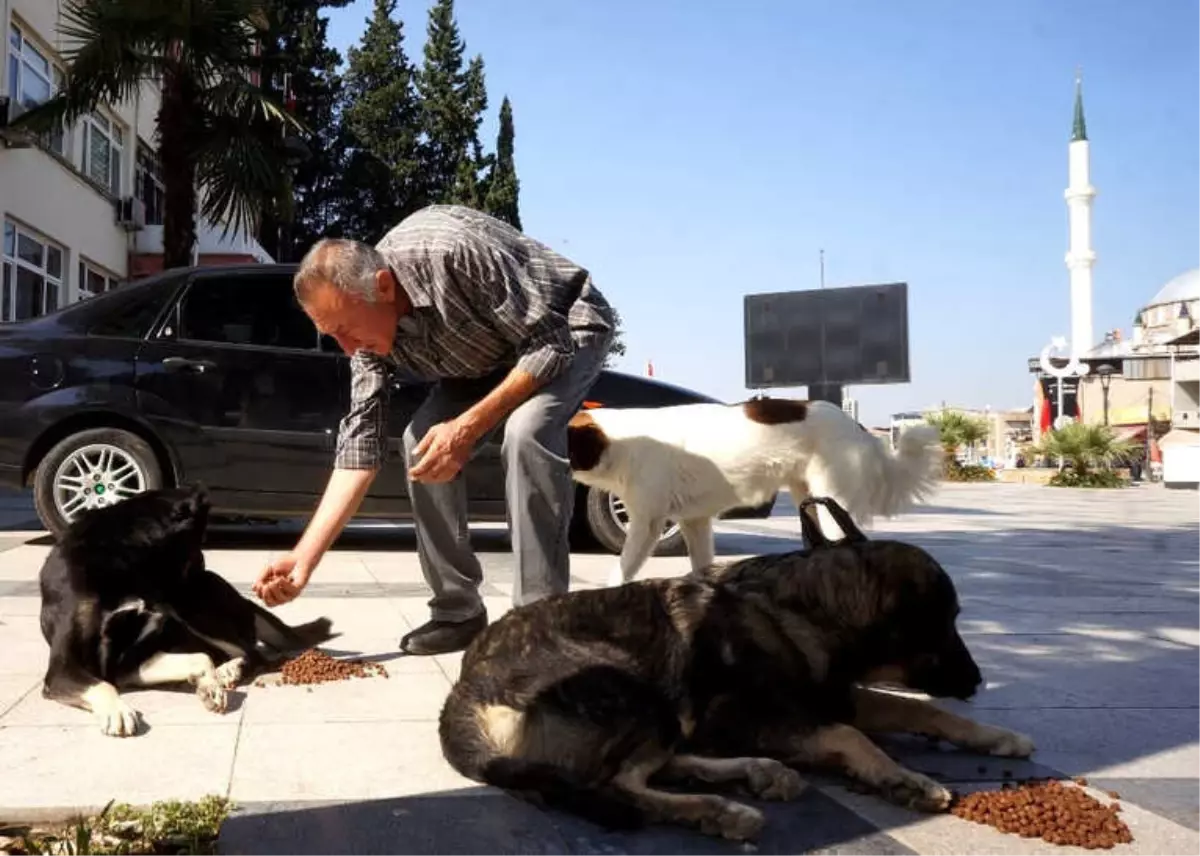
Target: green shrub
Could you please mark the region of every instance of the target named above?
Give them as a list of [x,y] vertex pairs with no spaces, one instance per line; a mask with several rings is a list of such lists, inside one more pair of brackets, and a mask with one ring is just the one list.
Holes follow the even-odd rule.
[[1081,472],[1073,468],[1068,467],[1056,473],[1048,482],[1049,486],[1062,487],[1099,488],[1120,488],[1126,486],[1130,483],[1115,471],[1106,469],[1092,470]]
[[947,481],[964,482],[993,482],[997,479],[994,470],[988,467],[974,464],[964,465],[951,458],[944,470],[944,476]]

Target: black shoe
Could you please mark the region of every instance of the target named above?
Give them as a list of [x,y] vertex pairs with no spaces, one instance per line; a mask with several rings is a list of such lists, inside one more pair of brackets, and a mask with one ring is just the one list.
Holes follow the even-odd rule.
[[485,612],[464,622],[455,622],[431,620],[403,637],[400,642],[400,649],[408,654],[422,656],[449,653],[465,650],[477,635],[485,629],[489,622]]

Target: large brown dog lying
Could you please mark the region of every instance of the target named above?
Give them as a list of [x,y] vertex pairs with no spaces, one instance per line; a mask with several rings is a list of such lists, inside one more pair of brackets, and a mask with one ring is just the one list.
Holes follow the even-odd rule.
[[836,503],[821,500],[847,537],[836,545],[825,541],[807,513],[800,514],[811,549],[747,559],[680,579],[636,582],[615,588],[569,593],[515,609],[486,629],[465,653],[460,676],[440,714],[443,755],[460,774],[613,827],[634,827],[647,822],[676,822],[734,839],[754,838],[764,821],[760,811],[717,795],[670,793],[650,782],[741,783],[761,799],[793,799],[803,788],[794,766],[835,767],[896,803],[927,811],[945,811],[953,797],[941,784],[897,764],[865,735],[871,732],[905,732],[933,736],[969,749],[996,755],[1026,757],[1034,750],[1028,737],[951,714],[925,701],[863,688],[871,682],[893,681],[933,696],[970,698],[983,678],[954,626],[959,609],[954,583],[930,554],[897,541],[868,541]]

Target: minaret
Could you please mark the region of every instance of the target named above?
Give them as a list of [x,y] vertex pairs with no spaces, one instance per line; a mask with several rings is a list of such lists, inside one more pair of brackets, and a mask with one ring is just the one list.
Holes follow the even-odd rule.
[[1065,194],[1069,216],[1069,250],[1065,258],[1070,278],[1071,332],[1071,350],[1077,356],[1081,356],[1091,349],[1095,343],[1093,336],[1093,314],[1092,309],[1094,252],[1092,248],[1092,200],[1097,193],[1090,183],[1090,155],[1083,107],[1081,74],[1077,71],[1073,126],[1069,150],[1069,184]]

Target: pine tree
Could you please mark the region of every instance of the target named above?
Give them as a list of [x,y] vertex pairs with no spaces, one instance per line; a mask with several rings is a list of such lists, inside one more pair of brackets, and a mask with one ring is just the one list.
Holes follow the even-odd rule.
[[305,132],[275,139],[280,159],[290,164],[289,185],[277,198],[266,200],[258,230],[258,242],[278,261],[294,261],[313,241],[330,231],[337,179],[342,167],[337,141],[335,107],[340,87],[337,68],[341,61],[339,52],[327,44],[327,21],[320,14],[323,9],[345,7],[351,0],[270,0],[266,7],[268,25],[261,42],[261,87],[279,100],[288,102],[296,118],[305,126]]
[[603,363],[604,368],[611,368],[614,363],[616,358],[626,355],[626,346],[624,342],[624,332],[622,319],[619,313],[614,306],[613,310],[614,320],[614,335]]
[[347,153],[342,175],[344,188],[339,233],[370,242],[378,241],[391,227],[427,202],[421,172],[419,141],[422,113],[414,85],[414,69],[404,50],[403,23],[394,16],[396,0],[375,0],[374,11],[359,46],[349,50],[348,66],[343,79],[342,143]]
[[478,137],[479,128],[488,103],[482,57],[476,56],[463,68],[465,45],[455,20],[453,0],[438,0],[430,10],[423,64],[415,79],[421,107],[422,147],[422,174],[425,196],[432,202],[456,202],[477,207],[481,205],[478,175],[484,163]]
[[495,156],[488,175],[484,211],[522,230],[519,212],[519,187],[514,158],[514,146],[515,136],[512,109],[510,99],[505,95],[501,106]]

